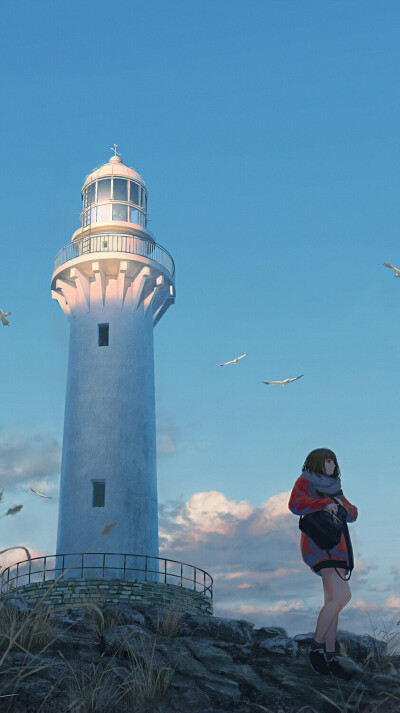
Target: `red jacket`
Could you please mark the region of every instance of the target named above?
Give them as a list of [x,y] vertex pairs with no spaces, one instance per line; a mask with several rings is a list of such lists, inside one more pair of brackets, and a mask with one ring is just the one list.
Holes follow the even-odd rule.
[[[333,548],[330,551],[332,563],[325,550],[321,550],[307,534],[301,531],[300,547],[303,560],[317,575],[322,576],[321,571],[324,567],[329,567],[333,565],[346,568],[346,577],[349,571],[345,566],[349,566],[347,549],[344,534],[342,534],[340,542]],[[288,505],[291,512],[297,515],[305,515],[309,513],[325,509],[326,504],[335,502],[329,497],[319,497],[316,491],[307,478],[300,476],[297,480],[292,491]],[[352,523],[358,518],[358,511],[356,507],[348,502],[344,495],[337,495],[348,511],[346,521]]]

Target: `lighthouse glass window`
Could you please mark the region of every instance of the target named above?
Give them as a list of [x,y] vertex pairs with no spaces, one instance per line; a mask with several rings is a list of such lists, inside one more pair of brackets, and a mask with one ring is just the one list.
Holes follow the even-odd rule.
[[85,211],[83,215],[83,225],[84,227],[90,225],[90,223],[95,221],[95,208],[91,208],[91,209]]
[[113,178],[113,199],[121,201],[127,201],[127,181],[123,179],[119,179]]
[[83,198],[83,207],[84,209],[88,207],[93,203],[95,202],[95,183],[91,184],[85,188]]
[[131,208],[130,209],[130,222],[135,224],[139,224],[139,212],[137,209]]
[[102,205],[97,207],[97,212],[96,221],[99,222],[108,222],[110,219],[110,204],[105,204],[107,205]]
[[97,203],[110,200],[111,194],[111,179],[104,179],[99,181],[98,180],[97,189]]
[[118,204],[118,203],[112,205],[112,220],[115,221],[127,221],[128,219],[128,206],[123,204]]
[[138,191],[139,193],[139,188],[138,184],[134,183],[135,182],[130,181],[130,202],[136,204],[134,205],[139,205],[138,200],[139,202]]

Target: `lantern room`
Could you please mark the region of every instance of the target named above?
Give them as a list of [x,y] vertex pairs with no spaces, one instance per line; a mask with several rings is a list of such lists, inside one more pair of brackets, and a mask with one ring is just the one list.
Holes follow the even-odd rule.
[[82,188],[82,205],[81,222],[82,228],[78,231],[81,235],[88,230],[107,227],[112,230],[118,222],[118,229],[121,229],[121,222],[126,230],[131,225],[147,233],[148,214],[147,209],[147,189],[143,179],[135,170],[124,165],[120,157],[114,148],[115,153],[108,162],[88,175]]

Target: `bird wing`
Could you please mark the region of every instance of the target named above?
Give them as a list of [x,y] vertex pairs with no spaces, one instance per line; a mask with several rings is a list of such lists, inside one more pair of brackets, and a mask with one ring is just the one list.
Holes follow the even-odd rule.
[[384,263],[384,267],[385,266],[393,270],[398,272],[399,270],[395,267],[392,265],[388,263]]
[[51,496],[46,496],[42,494],[30,487],[30,490],[39,496],[45,498],[51,499]]
[[241,359],[247,355],[247,353],[244,354],[230,361],[228,361],[222,364],[219,365],[222,366],[229,364],[235,364]]
[[291,382],[300,378],[303,376],[304,376],[304,374],[290,379],[287,379],[288,382]]
[[280,381],[271,381],[269,382],[262,382],[265,384],[269,384],[267,385],[274,384],[281,384],[284,382]]
[[9,326],[9,322],[6,318],[5,316],[1,315],[0,314],[0,319],[3,325],[8,326]]

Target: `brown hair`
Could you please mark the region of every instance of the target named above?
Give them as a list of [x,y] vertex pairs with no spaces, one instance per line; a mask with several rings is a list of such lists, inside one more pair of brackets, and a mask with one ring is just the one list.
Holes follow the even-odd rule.
[[302,467],[302,473],[306,470],[320,474],[325,474],[324,465],[325,467],[325,459],[332,459],[335,463],[335,468],[332,476],[329,477],[335,478],[340,475],[340,470],[336,456],[332,450],[325,448],[320,448],[314,450],[309,453]]

